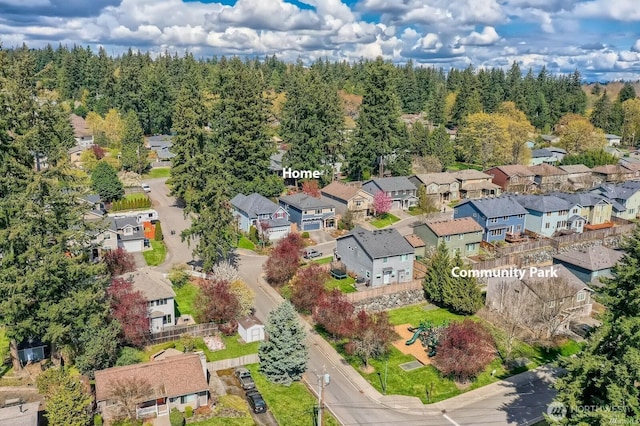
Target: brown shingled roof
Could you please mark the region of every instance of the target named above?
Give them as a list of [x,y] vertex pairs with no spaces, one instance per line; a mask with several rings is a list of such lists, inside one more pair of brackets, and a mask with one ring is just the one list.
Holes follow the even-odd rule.
[[86,122],[84,118],[75,114],[71,114],[70,117],[71,124],[73,128],[74,132],[74,137],[80,137],[91,136],[91,133]]
[[321,193],[327,194],[341,200],[347,201],[354,197],[358,192],[360,188],[354,185],[348,185],[342,182],[337,181],[333,181],[328,185],[321,189]]
[[[515,175],[524,176],[534,176],[534,173],[529,170],[526,166],[517,164],[515,165],[508,165],[496,166],[495,168],[500,170],[507,176],[517,176]],[[484,172],[486,173],[492,169],[490,169]]]
[[438,237],[450,235],[455,235],[483,231],[483,229],[473,218],[466,217],[462,218],[433,222],[427,222],[426,224]]
[[547,164],[538,164],[540,165],[530,166],[529,170],[537,176],[545,176],[564,175],[568,173],[554,166]]
[[141,402],[162,397],[175,397],[209,390],[199,354],[186,354],[182,356],[173,356],[162,360],[100,370],[95,372],[96,401],[105,401],[111,398],[114,386],[132,380],[145,384],[149,391],[147,395],[141,397]]
[[421,247],[425,246],[425,243],[418,235],[412,234],[408,235],[406,235],[405,238],[414,248]]

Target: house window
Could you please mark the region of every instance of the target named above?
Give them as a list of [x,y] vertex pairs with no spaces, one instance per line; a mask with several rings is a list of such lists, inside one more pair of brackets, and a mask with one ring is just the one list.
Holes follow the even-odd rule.
[[546,223],[545,224],[545,229],[550,229],[550,223],[548,222]]
[[356,207],[361,207],[362,202],[360,201],[356,201],[355,203]]
[[172,315],[168,314],[170,315],[165,315],[163,318],[163,324],[172,324]]
[[105,235],[104,233],[104,238],[102,239],[106,240],[110,240],[111,239],[111,235],[110,233],[106,233]]
[[370,271],[366,271],[365,275],[368,280],[370,277]]
[[459,234],[459,240],[462,240],[464,238],[464,234]]
[[506,216],[501,219],[504,221],[508,221],[508,217]]
[[197,395],[195,394],[191,394],[189,395],[185,395],[180,397],[180,403],[183,404],[189,403],[194,401],[197,399]]
[[381,279],[381,275],[379,274],[377,275],[376,276],[376,280],[380,280]]
[[388,257],[384,257],[386,258],[383,258],[383,263],[388,263]]
[[320,209],[316,210],[315,209],[315,214],[322,214],[322,210]]
[[444,239],[446,242],[450,242],[451,240],[451,236],[445,236]]
[[133,233],[133,228],[131,227],[126,227],[128,228],[124,228],[124,234],[127,235],[132,235]]
[[517,216],[519,220],[520,219],[521,219],[525,217],[525,215],[524,214],[520,214]]
[[490,220],[489,218],[489,223],[496,223],[498,222],[498,218],[491,218]]
[[494,230],[491,230],[490,233],[491,236],[498,236],[502,235],[503,231],[503,229],[498,229]]
[[551,216],[552,214],[552,212],[548,212],[547,211],[546,216]]
[[548,307],[551,309],[555,307],[555,300],[553,300],[548,303]]
[[581,291],[577,293],[577,302],[582,302],[586,300],[586,293],[583,291]]
[[466,244],[466,251],[469,252],[473,252],[477,250],[477,247],[478,243],[469,243],[471,244]]
[[406,261],[408,260],[408,256],[407,254],[403,254],[401,257],[401,261]]
[[573,214],[577,214],[578,213],[578,209],[576,208],[575,207],[572,211]]
[[454,255],[462,253],[461,252],[461,251],[459,247],[455,247],[457,248],[453,248],[452,252]]
[[517,225],[516,227],[516,231],[518,232],[521,231],[521,225]]
[[162,305],[166,305],[167,303],[167,299],[160,299],[156,301],[156,305],[158,306]]
[[633,209],[629,209],[628,212],[630,214],[634,214],[635,212],[635,208],[631,208]]

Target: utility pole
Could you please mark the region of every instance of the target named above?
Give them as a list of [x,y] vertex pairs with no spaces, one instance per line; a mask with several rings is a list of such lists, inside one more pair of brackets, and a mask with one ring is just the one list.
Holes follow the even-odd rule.
[[330,384],[330,375],[325,372],[325,367],[323,364],[323,370],[322,375],[317,375],[318,379],[318,407],[317,426],[322,426],[322,413],[324,402],[324,387]]

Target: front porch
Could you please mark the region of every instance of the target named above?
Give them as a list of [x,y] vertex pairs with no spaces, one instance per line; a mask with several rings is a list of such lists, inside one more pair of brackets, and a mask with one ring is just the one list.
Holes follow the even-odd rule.
[[157,417],[164,416],[169,414],[169,405],[167,402],[167,398],[159,398],[152,401],[148,401],[141,404],[137,407],[136,411],[136,415],[138,419],[153,417]]

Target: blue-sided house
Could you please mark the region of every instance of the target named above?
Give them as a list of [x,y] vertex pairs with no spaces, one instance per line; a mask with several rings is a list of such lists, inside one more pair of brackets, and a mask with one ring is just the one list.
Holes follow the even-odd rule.
[[611,269],[624,257],[624,252],[598,245],[578,250],[573,250],[553,256],[553,265],[562,265],[585,283],[597,286],[602,286],[600,279],[612,276]]
[[492,243],[505,240],[511,237],[517,236],[523,233],[525,229],[525,219],[528,212],[513,197],[502,196],[502,197],[479,199],[466,200],[457,205],[454,209],[454,218],[470,217],[480,224],[483,229],[483,241]]
[[238,194],[231,200],[232,212],[237,222],[239,229],[247,233],[253,225],[259,230],[266,224],[269,240],[278,240],[287,236],[291,229],[291,225],[288,212],[281,206],[261,195],[256,193],[249,194],[251,195]]
[[300,231],[311,231],[325,229],[335,228],[336,222],[335,207],[333,203],[328,200],[314,197],[303,192],[279,197],[279,204],[289,215],[290,221],[296,223]]
[[527,230],[546,237],[550,237],[561,231],[567,231],[569,228],[569,215],[573,206],[567,201],[555,196],[549,195],[524,195],[522,196],[514,196],[514,199],[527,210],[527,214],[525,224]]

